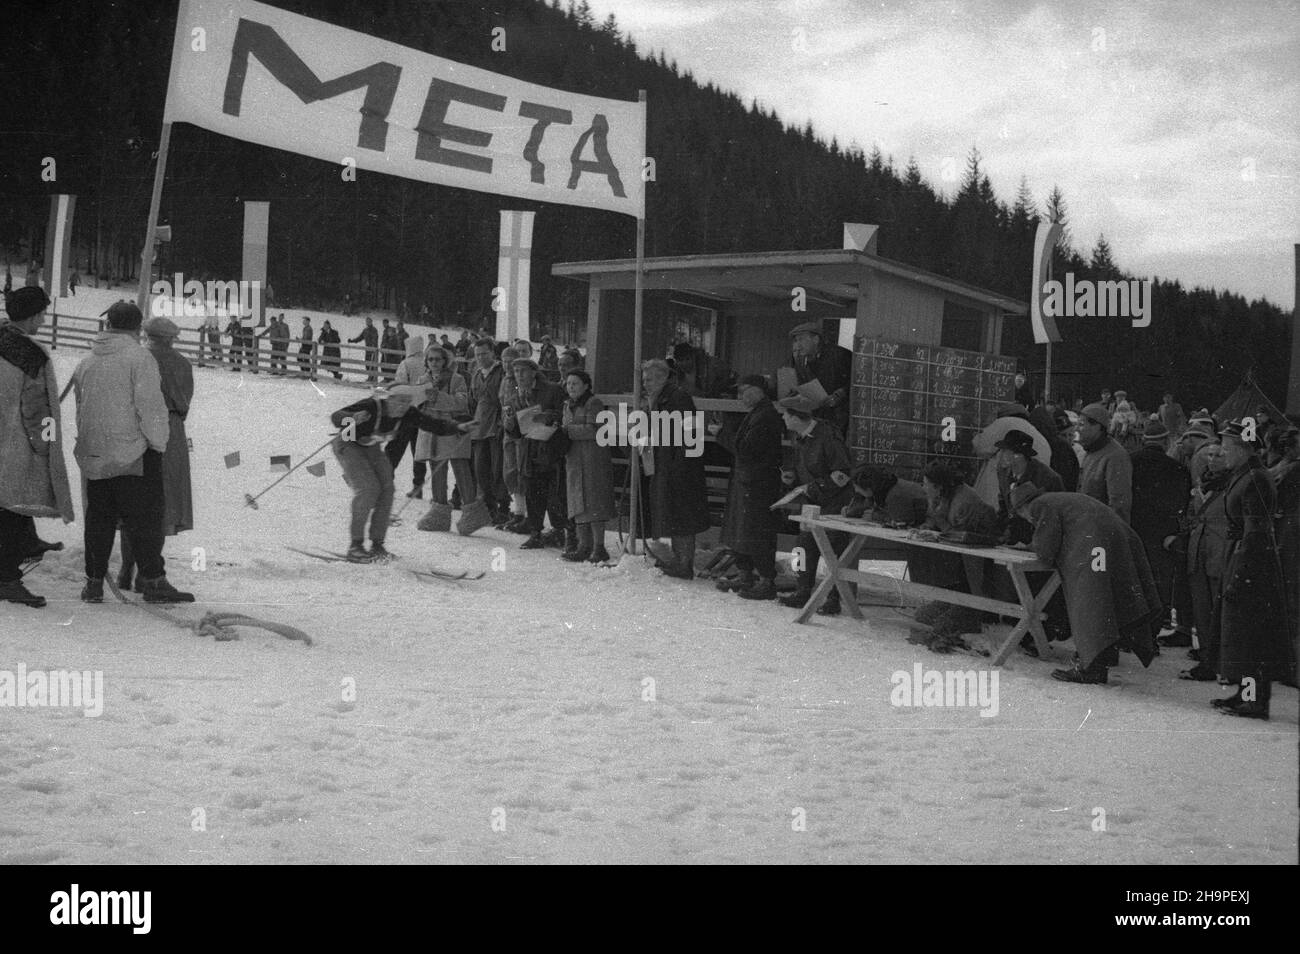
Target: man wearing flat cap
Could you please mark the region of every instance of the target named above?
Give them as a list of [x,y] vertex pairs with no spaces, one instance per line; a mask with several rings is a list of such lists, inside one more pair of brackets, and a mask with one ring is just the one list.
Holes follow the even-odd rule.
[[[852,378],[852,353],[847,349],[825,340],[821,321],[810,321],[798,325],[789,332],[792,346],[793,363],[798,384],[803,385],[817,379],[827,396],[813,411],[814,418],[834,424],[842,439],[847,436],[850,413],[849,397]],[[789,395],[778,395],[783,398]]]
[[1127,523],[1131,518],[1132,498],[1132,463],[1128,452],[1109,433],[1112,420],[1110,412],[1100,402],[1085,406],[1081,411],[1078,426],[1079,442],[1086,452],[1080,469],[1079,491],[1108,505]]
[[720,581],[716,588],[753,600],[775,599],[775,562],[777,535],[783,519],[769,509],[783,494],[781,471],[784,422],[769,396],[767,379],[760,375],[748,375],[741,378],[736,388],[738,399],[748,408],[745,417],[736,426],[725,426],[717,435],[718,444],[734,455],[719,545],[729,548],[736,554],[737,577]]
[[[180,330],[173,321],[164,317],[153,317],[144,323],[148,350],[158,365],[162,392],[168,414],[169,436],[162,460],[162,471],[164,495],[163,530],[164,538],[194,528],[188,440],[184,425],[195,392],[191,363],[172,346]],[[118,588],[124,590],[131,588],[135,563],[134,549],[128,532],[124,527],[121,536],[122,563],[117,580]]]
[[1167,446],[1170,435],[1165,425],[1158,420],[1149,421],[1143,435],[1143,446],[1131,455],[1132,502],[1131,525],[1142,540],[1165,609],[1166,619],[1173,600],[1175,546],[1191,495],[1191,477],[1186,467],[1168,455]]
[[106,328],[94,340],[91,353],[79,363],[72,377],[77,403],[77,438],[74,453],[86,482],[85,568],[86,580],[81,600],[94,603],[103,601],[103,583],[119,522],[125,524],[138,566],[145,601],[153,603],[193,602],[193,594],[177,591],[166,578],[162,554],[165,505],[161,458],[167,448],[170,430],[157,361],[138,343],[143,315],[134,303],[120,301],[108,308]]
[[68,524],[75,518],[63,452],[58,383],[48,354],[33,338],[44,319],[49,300],[42,288],[31,286],[12,290],[6,298],[7,323],[0,327],[0,599],[38,608],[45,605],[45,599],[26,590],[20,569],[34,535],[33,516],[59,516]]

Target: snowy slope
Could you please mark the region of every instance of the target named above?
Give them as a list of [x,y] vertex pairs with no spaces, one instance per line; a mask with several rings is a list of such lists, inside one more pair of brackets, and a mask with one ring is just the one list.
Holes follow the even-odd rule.
[[[328,320],[344,342],[359,335],[364,327],[364,320],[368,316],[373,319],[375,327],[381,328],[383,319],[394,321],[396,316],[391,310],[377,309],[366,309],[350,316],[335,312],[275,306],[268,306],[267,315],[283,313],[295,335],[300,330],[302,317],[310,317],[315,331],[319,332],[324,320]],[[99,288],[81,285],[75,296],[62,297],[55,303],[58,314],[89,318],[96,318],[112,304],[121,299],[135,301],[136,285],[120,285]],[[411,333],[425,336],[427,343],[431,334],[438,338],[445,333],[453,343],[460,339],[461,326],[426,326],[416,323],[406,323],[406,329]],[[172,317],[183,330],[196,330],[202,322],[196,317]],[[23,278],[15,272],[15,285],[21,285]],[[261,342],[262,352],[268,351],[267,342]],[[185,340],[192,342],[194,337],[187,335]],[[227,341],[223,336],[222,347],[226,347]],[[538,342],[534,342],[535,349],[541,346]]]
[[[794,611],[719,594],[708,583],[670,581],[637,565],[606,569],[564,564],[553,551],[518,551],[519,538],[488,529],[471,538],[417,532],[410,518],[390,533],[396,566],[358,567],[320,563],[284,550],[283,544],[337,549],[345,543],[348,493],[329,451],[324,479],[297,471],[249,510],[242,498],[270,484],[269,455],[291,453],[295,462],[327,439],[327,413],[356,397],[354,389],[196,368],[197,392],[191,419],[197,530],[168,541],[169,576],[202,602],[171,612],[194,620],[205,609],[229,608],[304,628],[317,642],[310,648],[249,628],[234,643],[198,638],[130,606],[80,604],[81,525],[39,521],[43,536],[67,542],[28,578],[52,603],[41,611],[0,603],[0,669],[100,669],[107,702],[99,719],[57,709],[0,709],[0,862],[741,862],[1295,862],[1297,692],[1279,689],[1273,723],[1241,723],[1210,710],[1217,687],[1177,681],[1183,651],[1169,651],[1145,672],[1128,657],[1107,687],[1070,687],[1048,679],[1051,663],[1018,656],[1001,672],[999,714],[985,719],[974,709],[895,708],[889,704],[894,671],[987,667],[978,656],[936,656],[910,644],[894,611],[870,608],[866,624],[842,618],[795,626]],[[477,583],[419,583],[404,568],[434,565],[489,569]],[[55,363],[64,382],[82,353],[59,351]],[[244,464],[228,471],[221,457],[236,449]],[[205,550],[206,570],[190,569],[195,547]],[[1106,831],[1094,831],[1095,808],[1105,809]],[[72,423],[63,438],[71,466]]]

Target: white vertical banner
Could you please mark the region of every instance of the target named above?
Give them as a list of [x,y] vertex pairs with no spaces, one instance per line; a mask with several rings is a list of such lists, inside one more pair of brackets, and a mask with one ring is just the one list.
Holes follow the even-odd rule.
[[496,312],[496,339],[509,342],[519,338],[530,340],[529,301],[529,288],[533,224],[535,212],[502,210],[500,214],[500,237],[497,287],[494,291],[493,306]]
[[51,197],[51,208],[45,243],[45,265],[43,275],[45,290],[51,300],[67,296],[69,279],[72,271],[71,260],[71,238],[76,196],[59,193]]
[[[242,254],[242,276],[244,290],[252,287],[250,283],[256,282],[259,289],[265,288],[267,278],[269,230],[269,202],[245,201],[243,249]],[[243,314],[243,304],[250,299],[249,293],[240,291],[240,323],[247,328],[255,327],[261,319],[265,300],[262,294],[251,296],[252,312],[248,317]]]

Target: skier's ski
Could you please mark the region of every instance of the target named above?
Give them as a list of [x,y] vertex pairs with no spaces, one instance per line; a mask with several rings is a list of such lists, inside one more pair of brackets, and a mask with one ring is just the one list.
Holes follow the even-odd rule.
[[367,565],[356,561],[349,560],[345,554],[338,553],[330,551],[319,551],[319,552],[304,550],[285,545],[285,548],[293,552],[327,562],[350,563],[356,565]]

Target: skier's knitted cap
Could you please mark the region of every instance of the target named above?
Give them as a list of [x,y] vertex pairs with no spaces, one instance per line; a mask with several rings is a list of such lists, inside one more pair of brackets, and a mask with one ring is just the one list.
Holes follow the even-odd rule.
[[1157,421],[1153,421],[1148,423],[1142,435],[1145,443],[1162,443],[1168,439],[1170,433],[1165,425]]
[[429,389],[427,385],[399,384],[374,389],[373,395],[380,400],[391,398],[407,399],[416,404],[421,403],[427,399]]
[[11,291],[6,297],[6,311],[11,321],[23,321],[36,315],[47,308],[50,301],[44,290],[38,286],[24,286]]
[[425,338],[421,335],[413,335],[406,340],[405,345],[405,355],[408,357],[414,357],[422,355],[425,349]]
[[521,367],[530,368],[535,371],[540,371],[538,363],[534,360],[530,358],[523,358],[521,357],[514,360],[511,364],[511,370],[519,370]]
[[142,312],[133,302],[119,301],[110,306],[107,312],[107,323],[110,328],[118,330],[138,331],[141,327],[143,320]]

